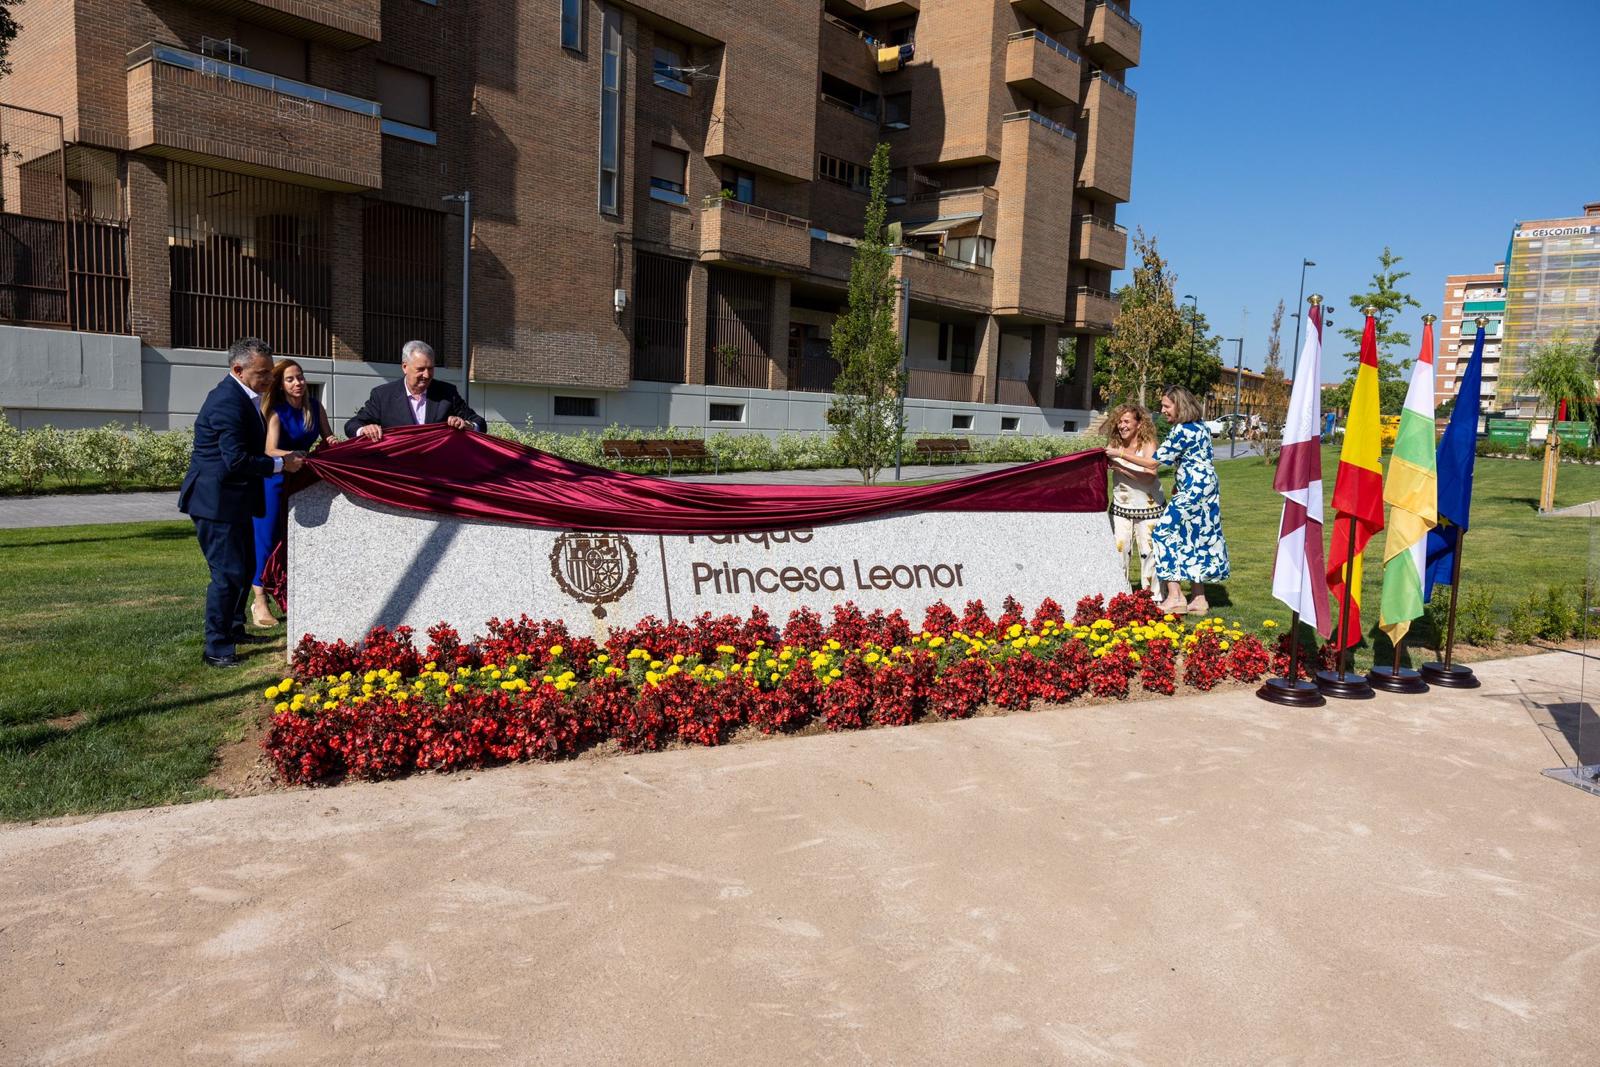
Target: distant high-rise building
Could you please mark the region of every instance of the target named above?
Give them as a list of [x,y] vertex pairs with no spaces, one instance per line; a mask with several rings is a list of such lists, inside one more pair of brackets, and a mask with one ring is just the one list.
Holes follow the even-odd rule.
[[1491,273],[1450,275],[1446,277],[1442,314],[1438,325],[1435,356],[1436,380],[1436,398],[1439,403],[1456,396],[1457,385],[1471,355],[1476,333],[1475,319],[1480,315],[1488,317],[1481,394],[1492,405],[1499,375],[1504,313],[1505,313],[1504,264],[1497,264]]
[[1536,398],[1517,391],[1516,385],[1538,345],[1563,338],[1592,346],[1600,344],[1600,202],[1586,204],[1581,217],[1540,220],[1520,223],[1513,235],[1500,370],[1495,391],[1495,407],[1513,416],[1532,417]]

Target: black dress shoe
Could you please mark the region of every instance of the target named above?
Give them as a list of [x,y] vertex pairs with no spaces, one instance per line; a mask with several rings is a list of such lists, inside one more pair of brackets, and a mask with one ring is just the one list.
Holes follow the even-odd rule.
[[230,635],[235,644],[257,644],[270,643],[273,639],[267,636],[261,635],[254,635],[243,632],[239,632]]
[[203,659],[206,665],[215,668],[229,668],[239,666],[241,661],[234,653],[222,656],[203,655]]

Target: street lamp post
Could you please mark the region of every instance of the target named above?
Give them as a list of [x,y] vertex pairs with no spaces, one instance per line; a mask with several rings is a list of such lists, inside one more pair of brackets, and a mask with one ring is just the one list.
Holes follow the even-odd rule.
[[1197,323],[1197,298],[1191,294],[1185,294],[1183,299],[1191,303],[1191,342],[1186,371],[1185,388],[1191,388],[1193,380],[1193,365]]
[[1300,353],[1300,342],[1303,314],[1305,273],[1307,268],[1316,266],[1315,262],[1303,257],[1299,292],[1294,317],[1296,321],[1296,329],[1293,353],[1293,357],[1296,373],[1298,369],[1298,360]]
[[462,397],[464,403],[469,403],[472,375],[470,341],[470,276],[472,245],[472,194],[470,190],[457,194],[447,195],[441,198],[444,202],[461,202],[463,209],[463,226],[461,298],[461,347],[463,366]]
[[1230,458],[1234,458],[1236,454],[1236,445],[1237,431],[1240,414],[1240,407],[1242,368],[1242,357],[1244,338],[1229,338],[1224,341],[1232,341],[1237,343],[1237,355],[1235,377],[1235,397],[1233,411],[1233,416],[1230,422]]

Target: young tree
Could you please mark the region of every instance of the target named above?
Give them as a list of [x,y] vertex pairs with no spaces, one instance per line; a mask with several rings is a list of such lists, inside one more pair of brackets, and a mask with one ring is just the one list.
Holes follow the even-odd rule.
[[[1403,380],[1403,372],[1410,366],[1410,358],[1403,352],[1411,342],[1409,332],[1396,328],[1396,317],[1408,307],[1421,308],[1420,302],[1397,287],[1411,272],[1395,269],[1404,257],[1394,255],[1386,245],[1379,257],[1380,269],[1372,276],[1370,292],[1350,295],[1350,307],[1358,313],[1356,326],[1344,328],[1339,331],[1354,346],[1347,356],[1351,363],[1352,380],[1360,360],[1360,344],[1364,328],[1364,317],[1359,314],[1367,305],[1375,308],[1380,394],[1385,414],[1398,413],[1407,387]],[[1381,388],[1383,383],[1401,382],[1393,411],[1387,406],[1388,394]],[[1394,348],[1402,350],[1399,358],[1390,358]]]
[[1175,340],[1160,351],[1159,363],[1162,368],[1160,383],[1180,385],[1186,388],[1204,403],[1221,378],[1225,363],[1221,350],[1222,338],[1211,333],[1206,315],[1191,303],[1178,304],[1180,324]]
[[12,71],[9,59],[9,50],[18,33],[18,26],[11,8],[20,4],[23,0],[0,0],[0,76],[9,75]]
[[1272,316],[1263,375],[1262,396],[1262,416],[1269,433],[1274,433],[1285,423],[1288,393],[1281,355],[1281,329],[1285,311],[1285,303],[1280,299]]
[[1535,419],[1544,410],[1554,421],[1563,400],[1568,403],[1569,417],[1591,412],[1595,405],[1596,366],[1592,352],[1587,345],[1572,340],[1563,334],[1539,346],[1530,357],[1523,375],[1518,379],[1516,387],[1519,393],[1536,396]]
[[1135,233],[1132,243],[1141,263],[1134,268],[1132,282],[1120,291],[1120,311],[1115,325],[1103,349],[1108,357],[1105,392],[1109,399],[1130,398],[1147,405],[1150,386],[1161,383],[1165,369],[1164,354],[1175,345],[1180,335],[1187,339],[1182,318],[1174,298],[1175,275],[1159,252],[1156,238],[1145,234],[1141,227]]
[[896,313],[893,261],[885,235],[886,191],[889,178],[889,145],[879,144],[873,155],[870,176],[870,194],[862,234],[853,257],[846,310],[832,327],[831,355],[841,366],[827,418],[835,433],[835,439],[848,463],[861,472],[865,484],[872,484],[882,468],[892,460],[904,434],[899,399],[903,377],[901,340]]

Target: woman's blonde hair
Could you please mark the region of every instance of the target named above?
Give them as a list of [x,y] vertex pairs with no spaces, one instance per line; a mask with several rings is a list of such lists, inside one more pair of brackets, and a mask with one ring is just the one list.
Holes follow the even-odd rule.
[[1124,414],[1132,414],[1135,420],[1135,428],[1133,439],[1135,446],[1155,443],[1157,438],[1155,424],[1149,412],[1140,404],[1129,402],[1117,406],[1109,412],[1103,425],[1103,433],[1112,444],[1120,444],[1121,440],[1117,433],[1117,425]]
[[1179,386],[1168,386],[1163,392],[1163,396],[1172,401],[1175,410],[1173,421],[1177,423],[1199,422],[1203,420],[1203,407],[1195,396],[1186,388]]

